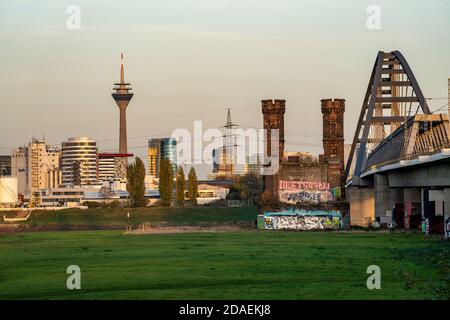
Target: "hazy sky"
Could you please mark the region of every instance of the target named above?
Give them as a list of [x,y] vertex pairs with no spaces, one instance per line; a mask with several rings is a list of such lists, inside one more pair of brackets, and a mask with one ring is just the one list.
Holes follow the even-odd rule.
[[[1,101],[0,132],[0,154],[9,154],[11,149],[29,142],[32,136],[45,138],[51,145],[59,145],[62,140],[72,136],[89,136],[97,140],[101,150],[113,151],[118,148],[118,110],[110,94],[113,84],[119,77],[120,52],[125,52],[126,80],[132,83],[135,95],[128,108],[128,150],[146,159],[147,138],[168,135],[176,128],[192,128],[194,120],[203,120],[205,127],[222,126],[226,119],[226,108],[231,108],[233,121],[237,124],[260,128],[262,124],[260,100],[267,98],[282,98],[287,100],[286,123],[286,149],[321,153],[321,125],[320,98],[336,97],[346,98],[345,135],[349,143],[353,135],[357,119],[377,51],[400,50],[408,61],[426,97],[444,98],[447,94],[447,79],[450,75],[450,0],[347,1],[251,0],[170,0],[131,1],[92,0],[50,1],[0,0],[0,91]],[[366,27],[367,9],[371,4],[381,7],[381,30],[370,30]],[[69,30],[66,26],[68,5],[78,5],[81,9],[81,30]],[[434,110],[447,101],[429,100],[430,107]]]

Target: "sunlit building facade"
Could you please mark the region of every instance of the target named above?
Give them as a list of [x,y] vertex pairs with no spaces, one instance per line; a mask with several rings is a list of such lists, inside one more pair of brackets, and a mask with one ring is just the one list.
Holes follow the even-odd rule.
[[79,137],[77,138],[70,138],[62,143],[61,163],[62,179],[62,185],[66,186],[75,185],[90,185],[98,183],[98,154],[96,142],[87,137]]

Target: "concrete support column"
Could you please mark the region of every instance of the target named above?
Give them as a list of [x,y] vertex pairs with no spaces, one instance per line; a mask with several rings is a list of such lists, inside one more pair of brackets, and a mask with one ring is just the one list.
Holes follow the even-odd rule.
[[445,188],[444,191],[444,225],[445,235],[448,240],[450,237],[450,212],[450,188]]
[[413,202],[414,203],[421,203],[421,191],[420,189],[412,188],[408,188],[404,189],[404,196],[405,210],[409,215],[411,212]]
[[391,201],[391,192],[389,187],[388,178],[386,175],[379,174],[375,174],[374,179],[374,186],[375,208],[375,218],[380,218],[381,223],[382,217],[386,217],[386,211],[392,210]]
[[374,190],[371,188],[365,188],[351,187],[346,189],[346,194],[348,201],[350,205],[350,222],[351,226],[362,226],[366,227],[374,222],[375,215],[374,200]]
[[[418,223],[418,218],[421,222],[421,218],[417,217],[417,213],[421,213],[421,207],[422,197],[421,190],[416,188],[405,188],[404,191],[404,217],[405,229],[416,228]],[[412,223],[413,218],[416,220]],[[414,215],[414,218],[411,216]]]
[[392,188],[390,189],[391,197],[390,210],[392,210],[395,206],[400,204],[403,205],[404,201],[404,192],[402,188]]
[[445,188],[444,191],[444,213],[446,217],[446,218],[450,217],[450,188]]

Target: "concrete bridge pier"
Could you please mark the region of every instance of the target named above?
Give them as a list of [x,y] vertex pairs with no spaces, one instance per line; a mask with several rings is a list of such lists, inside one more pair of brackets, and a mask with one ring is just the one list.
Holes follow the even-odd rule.
[[366,227],[374,222],[375,212],[374,189],[371,187],[365,188],[355,187],[351,187],[346,189],[346,196],[350,206],[350,224],[353,226],[359,226]]
[[422,221],[422,194],[421,189],[417,188],[406,188],[402,191],[404,191],[404,229],[416,229],[420,228]]
[[387,175],[379,174],[374,174],[374,196],[375,200],[374,204],[375,208],[375,219],[381,223],[386,223],[386,218],[387,212],[392,210],[393,207],[391,193],[391,189],[390,189]]

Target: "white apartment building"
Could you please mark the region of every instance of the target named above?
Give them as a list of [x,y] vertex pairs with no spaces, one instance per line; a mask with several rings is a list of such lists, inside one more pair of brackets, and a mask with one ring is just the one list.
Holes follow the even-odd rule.
[[29,192],[28,185],[28,148],[24,146],[12,151],[11,154],[11,176],[17,178],[18,186],[18,193],[25,194]]
[[57,187],[60,183],[59,161],[60,157],[60,149],[48,146],[44,140],[33,139],[27,146],[24,146],[12,151],[11,156],[11,176],[17,178],[18,184],[18,192],[22,194],[30,194],[38,190]]
[[60,182],[59,165],[61,151],[57,148],[51,147],[44,142],[46,141],[33,139],[31,143],[28,146],[28,176],[29,190],[31,193],[41,189],[53,188],[58,187]]

